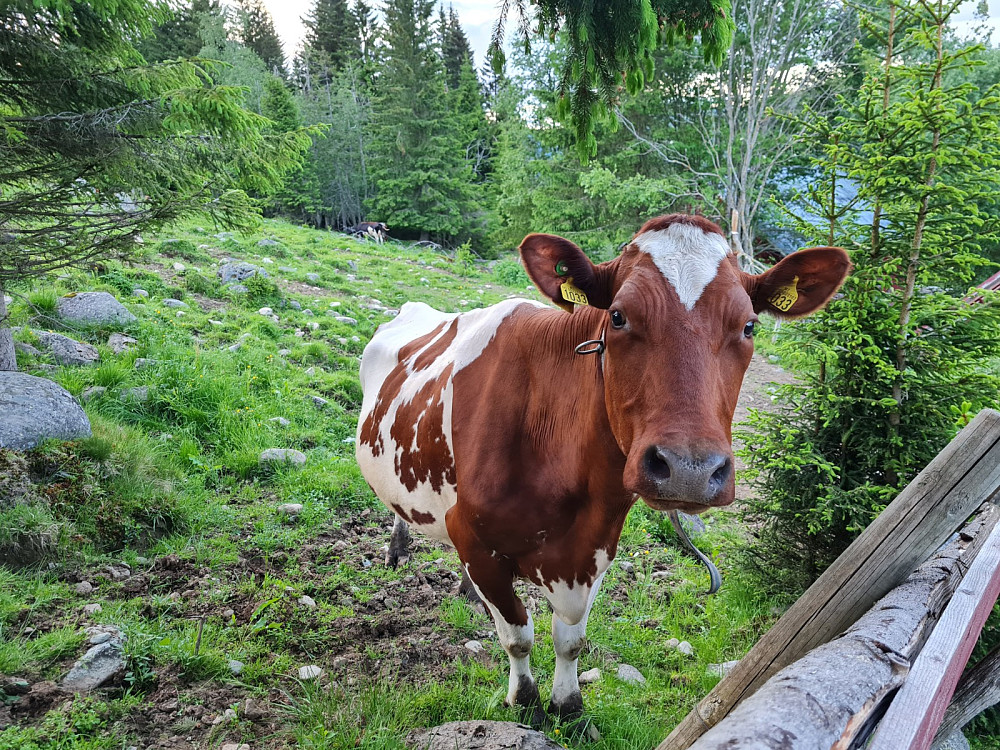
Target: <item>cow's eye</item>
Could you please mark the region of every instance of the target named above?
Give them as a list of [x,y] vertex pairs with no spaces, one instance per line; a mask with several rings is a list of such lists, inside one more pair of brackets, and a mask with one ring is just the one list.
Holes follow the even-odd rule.
[[752,338],[754,334],[755,328],[755,321],[748,321],[745,326],[743,333],[744,337],[748,338]]
[[612,326],[617,329],[623,328],[625,326],[626,322],[625,316],[618,310],[613,310],[611,313],[611,318]]

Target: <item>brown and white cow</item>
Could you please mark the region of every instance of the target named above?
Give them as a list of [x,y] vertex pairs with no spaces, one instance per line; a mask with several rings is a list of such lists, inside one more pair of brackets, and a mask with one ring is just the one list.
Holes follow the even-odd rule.
[[[421,303],[407,303],[394,321],[381,326],[365,350],[360,371],[364,395],[357,436],[357,460],[377,496],[397,514],[394,544],[409,524],[456,549],[465,571],[491,614],[501,643],[511,660],[507,704],[539,709],[539,694],[528,664],[534,638],[533,621],[512,587],[517,576],[537,583],[551,604],[556,666],[549,710],[568,716],[582,711],[576,660],[585,642],[586,618],[616,550],[626,514],[639,496],[655,510],[698,513],[734,500],[731,424],[741,383],[753,352],[753,331],[759,312],[797,317],[820,309],[838,289],[850,267],[845,251],[835,248],[813,248],[794,253],[760,276],[741,271],[719,227],[698,216],[670,215],[648,221],[616,259],[595,266],[574,243],[555,235],[531,234],[519,246],[524,266],[538,288],[562,310],[519,299],[460,314],[441,313]],[[590,304],[573,309],[581,291]]]

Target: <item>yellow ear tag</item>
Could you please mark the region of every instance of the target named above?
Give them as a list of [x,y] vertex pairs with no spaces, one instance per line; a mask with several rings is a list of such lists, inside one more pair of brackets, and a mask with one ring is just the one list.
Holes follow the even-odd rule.
[[573,284],[573,278],[569,277],[566,281],[561,284],[560,288],[563,299],[569,302],[586,306],[590,304],[584,292]]
[[768,302],[779,311],[786,312],[792,308],[798,298],[797,287],[797,283],[800,278],[796,275],[791,283],[778,289],[768,298]]

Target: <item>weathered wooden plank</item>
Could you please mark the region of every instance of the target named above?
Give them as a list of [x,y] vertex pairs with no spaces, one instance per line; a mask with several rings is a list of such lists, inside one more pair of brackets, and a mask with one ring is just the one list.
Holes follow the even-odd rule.
[[845,750],[858,745],[867,735],[873,722],[881,715],[890,696],[902,685],[911,665],[967,570],[1000,520],[1000,508],[987,502],[955,538],[879,601],[843,635],[810,651],[805,657],[780,671],[692,745],[690,750],[744,750],[748,749]]
[[991,533],[986,545],[973,563],[913,666],[909,676],[880,723],[869,746],[869,750],[897,750],[902,747],[911,750],[926,750],[931,746],[948,704],[985,622],[1000,594],[1000,528],[995,528]]
[[965,672],[960,680],[939,728],[932,747],[936,749],[938,745],[956,731],[960,730],[981,713],[1000,702],[1000,648],[996,648],[977,662],[975,666]]
[[908,574],[931,555],[983,501],[992,497],[1000,487],[1000,413],[984,409],[902,492],[731,671],[663,741],[657,750],[683,750],[718,722],[776,672],[849,627],[860,614],[904,580]]

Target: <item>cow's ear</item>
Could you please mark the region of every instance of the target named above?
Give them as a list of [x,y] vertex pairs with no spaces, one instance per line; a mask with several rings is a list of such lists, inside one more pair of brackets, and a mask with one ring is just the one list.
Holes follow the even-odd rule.
[[[542,293],[558,306],[569,312],[573,312],[574,304],[585,304],[606,309],[612,301],[610,275],[604,264],[596,267],[578,246],[564,238],[552,234],[528,234],[519,247],[522,261],[529,276]],[[578,292],[582,292],[584,296],[579,296]]]
[[747,289],[751,297],[755,312],[767,312],[780,317],[792,318],[809,314],[822,308],[838,290],[852,267],[844,249],[832,247],[817,247],[801,250],[788,256],[764,273],[747,277]]

